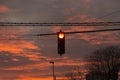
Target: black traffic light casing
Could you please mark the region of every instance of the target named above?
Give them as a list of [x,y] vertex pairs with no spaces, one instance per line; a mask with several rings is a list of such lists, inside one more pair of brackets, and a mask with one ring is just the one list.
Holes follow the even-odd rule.
[[65,52],[65,33],[64,32],[60,30],[60,33],[59,31],[57,35],[58,41],[58,55],[59,53],[61,57]]

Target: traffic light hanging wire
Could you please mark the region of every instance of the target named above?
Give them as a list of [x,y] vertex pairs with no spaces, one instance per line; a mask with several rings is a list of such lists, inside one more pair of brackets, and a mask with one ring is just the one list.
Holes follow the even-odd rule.
[[[105,32],[109,32],[116,31],[120,31],[120,28],[114,28],[112,29],[101,29],[97,30],[99,29],[95,30],[90,30],[82,31],[78,31],[66,32],[62,31],[66,34],[70,34],[83,33],[92,33]],[[33,37],[36,36],[46,36],[57,35],[59,33],[57,32],[58,33],[54,33],[42,34],[34,34],[28,35],[29,36]],[[0,39],[1,40],[29,40],[29,39],[33,40],[35,39],[28,38],[30,39],[24,38],[26,37],[28,36],[27,35],[24,37],[16,38],[14,39],[15,38],[5,39]],[[44,40],[44,39],[43,38],[43,40]]]
[[[94,30],[81,31],[77,31],[69,32],[63,32],[66,34],[70,34],[83,33],[90,33],[101,32],[105,32],[116,31],[120,31],[120,28],[117,28],[113,29],[106,29]],[[53,35],[57,35],[57,33],[50,33],[46,34],[38,34],[34,36],[44,36]]]

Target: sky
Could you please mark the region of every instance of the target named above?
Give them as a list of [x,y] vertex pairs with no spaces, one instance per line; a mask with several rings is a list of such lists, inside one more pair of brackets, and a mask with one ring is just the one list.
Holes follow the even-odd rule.
[[[55,73],[57,77],[57,79],[60,78],[64,78],[65,74],[73,69],[74,66],[79,66],[81,71],[83,73],[87,72],[86,67],[86,66],[90,63],[86,61],[88,56],[90,56],[93,51],[101,47],[112,45],[119,45],[120,43],[120,32],[108,32],[80,34],[68,34],[64,37],[66,37],[65,46],[66,51],[64,55],[63,56],[59,56],[57,52],[57,37],[56,35],[50,36],[34,36],[32,35],[38,34],[55,33],[60,31],[60,29],[66,32],[73,31],[95,30],[96,29],[104,29],[119,28],[119,26],[0,26],[0,75],[0,80],[52,80],[52,64],[48,63],[51,61],[54,61],[55,67]],[[120,20],[120,0],[0,0],[0,22],[47,22],[45,23],[54,22],[54,23],[61,22],[101,22],[99,21],[108,22],[119,22]]]

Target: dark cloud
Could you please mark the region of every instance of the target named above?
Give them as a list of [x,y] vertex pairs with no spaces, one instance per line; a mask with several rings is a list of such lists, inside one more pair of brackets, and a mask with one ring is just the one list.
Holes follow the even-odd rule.
[[[108,1],[99,0],[101,1],[96,0],[98,1],[92,0],[83,0],[79,1],[79,0],[74,1],[70,0],[47,0],[45,1],[41,0],[43,1],[33,0],[29,1],[19,0],[9,0],[7,1],[0,1],[3,4],[7,6],[9,6],[9,8],[13,11],[11,11],[5,16],[8,16],[7,21],[17,21],[19,22],[24,21],[47,22],[63,22],[67,20],[68,18],[82,13],[83,15],[83,13],[89,15],[89,17],[96,17],[94,18],[100,17],[106,14],[119,10],[119,1],[112,1],[114,0]],[[116,20],[116,18],[112,19],[115,20]],[[106,17],[109,18],[110,18],[110,17]],[[118,14],[117,16],[119,16]],[[114,16],[110,16],[112,17]]]

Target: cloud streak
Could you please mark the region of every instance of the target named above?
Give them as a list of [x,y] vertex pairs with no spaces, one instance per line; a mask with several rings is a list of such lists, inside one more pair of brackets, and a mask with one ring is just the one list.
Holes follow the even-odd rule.
[[7,6],[1,5],[0,6],[0,13],[4,13],[9,11],[9,8]]

